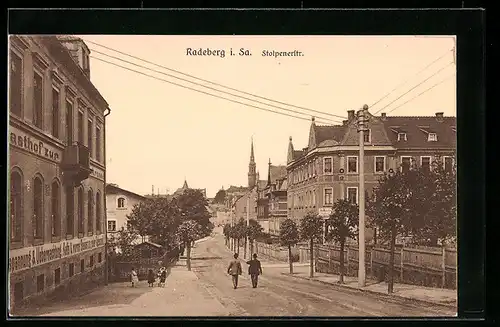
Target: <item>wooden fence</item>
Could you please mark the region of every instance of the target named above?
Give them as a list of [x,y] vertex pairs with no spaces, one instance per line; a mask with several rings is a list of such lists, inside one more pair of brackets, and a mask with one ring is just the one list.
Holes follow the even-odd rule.
[[[258,255],[260,257],[284,262],[288,262],[288,248],[271,244],[268,244],[260,242],[256,242],[254,250]],[[299,253],[297,247],[292,247],[292,259],[296,259],[293,261],[299,261]]]
[[[456,289],[456,249],[446,248],[414,247],[397,247],[394,256],[395,281],[409,284]],[[387,280],[389,268],[390,256],[390,249],[367,246],[365,258],[367,275],[375,278],[380,281]],[[317,245],[315,262],[316,264],[316,271],[321,272],[338,274],[340,270],[340,247],[331,245]],[[352,276],[357,276],[358,269],[359,253],[357,246],[345,246],[344,255],[345,275]]]

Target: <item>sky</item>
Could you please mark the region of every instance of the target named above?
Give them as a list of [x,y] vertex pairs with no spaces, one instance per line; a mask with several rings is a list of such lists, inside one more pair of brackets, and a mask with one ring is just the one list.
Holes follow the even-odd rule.
[[[290,135],[296,149],[307,146],[311,117],[315,115],[317,123],[340,124],[343,118],[310,112],[283,104],[289,104],[347,118],[347,110],[357,110],[367,103],[372,114],[380,110],[390,116],[431,116],[443,111],[445,116],[456,116],[456,70],[453,59],[454,36],[421,37],[379,36],[375,37],[347,36],[134,36],[81,35],[83,39],[210,82],[205,82],[140,61],[88,42],[91,53],[91,80],[109,104],[112,111],[106,119],[107,182],[140,194],[150,194],[153,186],[156,193],[174,192],[186,179],[191,188],[206,188],[208,197],[213,197],[220,188],[232,185],[246,186],[251,142],[253,137],[256,163],[261,179],[266,179],[269,159],[274,165],[285,164]],[[304,120],[264,111],[171,84],[165,80],[236,101],[305,118]],[[187,48],[198,49],[225,50],[225,57],[187,55]],[[300,51],[303,56],[285,57],[261,56],[263,51]],[[165,73],[250,99],[239,98],[171,77]],[[273,102],[208,83],[213,82],[279,102]],[[155,79],[95,59],[99,58],[164,80]],[[238,56],[240,48],[250,51],[251,55]],[[277,109],[268,104],[300,112],[294,113]],[[137,67],[121,60],[148,67]],[[228,55],[231,48],[235,56]]]

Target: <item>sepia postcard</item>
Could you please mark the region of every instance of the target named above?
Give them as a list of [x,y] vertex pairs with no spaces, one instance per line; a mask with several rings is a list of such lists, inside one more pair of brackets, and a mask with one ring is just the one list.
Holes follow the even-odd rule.
[[457,317],[456,78],[456,37],[452,35],[417,36],[310,36],[62,35],[10,35],[8,61],[8,223],[8,301],[10,317],[106,316],[121,317],[238,317]]

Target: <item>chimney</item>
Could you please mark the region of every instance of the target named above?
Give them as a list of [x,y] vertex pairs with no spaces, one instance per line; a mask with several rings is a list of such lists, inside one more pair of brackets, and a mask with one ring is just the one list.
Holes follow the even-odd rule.
[[439,122],[443,122],[444,119],[443,118],[444,113],[442,112],[438,112],[434,115],[436,116],[436,120]]
[[347,111],[348,113],[348,121],[350,121],[354,119],[355,117],[355,111],[353,110],[349,110]]
[[348,120],[343,120],[342,123],[342,125],[346,126],[348,124]]
[[385,121],[387,118],[386,113],[381,113],[381,120]]

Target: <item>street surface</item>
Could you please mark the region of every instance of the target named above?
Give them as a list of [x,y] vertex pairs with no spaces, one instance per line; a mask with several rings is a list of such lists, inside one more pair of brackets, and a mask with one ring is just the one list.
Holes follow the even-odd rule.
[[[238,289],[233,289],[231,279],[227,274],[227,266],[233,254],[225,247],[223,235],[215,234],[197,243],[192,252],[192,271],[188,271],[183,260],[170,270],[165,287],[148,288],[147,281],[142,281],[134,288],[130,287],[130,283],[114,283],[96,290],[86,295],[57,303],[50,303],[40,308],[32,308],[23,312],[18,312],[16,316],[108,316],[122,317],[129,316],[336,316],[365,317],[426,316],[454,316],[455,311],[442,306],[418,303],[404,299],[383,297],[353,289],[348,289],[315,281],[300,279],[288,275],[288,263],[269,262],[260,257],[264,273],[259,279],[258,289],[252,288],[250,279],[247,273],[247,265],[243,262],[243,274],[240,278]],[[297,269],[307,269],[304,264],[295,264]],[[241,248],[240,256],[244,255]]]
[[[259,279],[259,286],[255,290],[251,286],[251,282],[247,272],[247,265],[243,263],[243,274],[240,278],[238,289],[233,289],[230,276],[227,275],[227,266],[233,254],[224,245],[223,235],[219,235],[198,244],[193,250],[192,269],[198,276],[201,283],[225,306],[235,315],[262,316],[387,316],[453,316],[456,311],[438,306],[428,305],[398,298],[390,299],[380,297],[362,291],[328,286],[319,282],[299,279],[284,275],[288,270],[288,263],[269,263],[261,258],[263,266],[263,274]],[[242,248],[239,257],[243,255]]]

